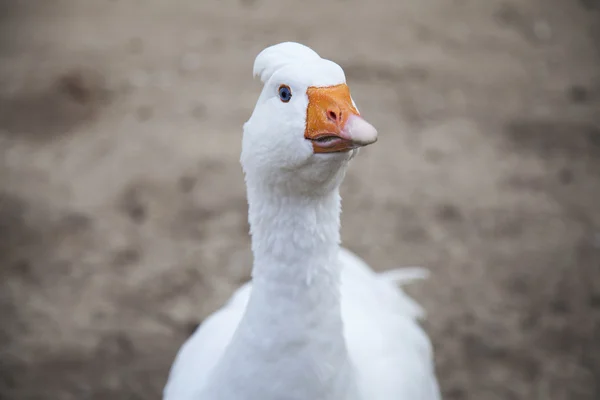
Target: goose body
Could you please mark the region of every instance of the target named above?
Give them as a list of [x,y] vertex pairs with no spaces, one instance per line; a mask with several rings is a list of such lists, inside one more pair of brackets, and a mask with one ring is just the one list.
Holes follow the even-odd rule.
[[244,127],[241,163],[245,173],[254,259],[252,281],[239,288],[225,306],[207,318],[179,350],[164,390],[164,400],[440,400],[430,341],[418,323],[423,310],[397,286],[423,276],[423,270],[401,269],[378,275],[357,256],[339,245],[340,211],[339,187],[348,164],[362,146],[374,143],[377,131],[360,116],[346,86],[344,73],[337,64],[321,58],[309,48],[296,43],[282,43],[265,49],[256,58],[254,72],[265,84],[253,114]]

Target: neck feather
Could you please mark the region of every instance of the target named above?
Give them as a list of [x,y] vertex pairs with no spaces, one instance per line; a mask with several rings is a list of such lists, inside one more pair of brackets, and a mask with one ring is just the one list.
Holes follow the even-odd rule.
[[[314,332],[308,331],[307,326],[327,334],[316,335],[324,340],[337,340],[342,333],[340,301],[340,268],[338,259],[340,236],[340,197],[337,187],[327,193],[314,197],[285,195],[268,191],[263,188],[255,191],[250,185],[248,190],[249,208],[249,219],[251,230],[254,259],[253,276],[253,288],[246,315],[249,320],[269,319],[269,329],[276,329],[278,325],[285,334],[281,336],[281,346],[285,346],[288,339],[303,340],[303,335],[307,336],[306,340],[314,340]],[[291,330],[287,327],[295,325],[297,329]]]
[[339,282],[339,270],[337,265],[340,237],[340,199],[338,187],[326,193],[314,197],[308,196],[288,195],[248,187],[249,221],[251,230],[254,259],[253,277],[255,285],[274,283],[281,285],[282,289],[291,289],[291,286],[301,289],[322,283],[337,286]]
[[[221,395],[226,391],[220,398],[251,399],[259,398],[267,400],[285,398],[294,400],[317,399],[325,400],[345,398],[350,386],[352,370],[348,358],[341,317],[339,247],[340,196],[337,188],[317,197],[278,194],[248,184],[249,213],[254,259],[252,292],[244,315],[232,340],[214,376],[214,393]],[[252,365],[241,367],[251,359]],[[231,380],[235,380],[237,385],[230,385]],[[232,371],[236,371],[232,379]]]

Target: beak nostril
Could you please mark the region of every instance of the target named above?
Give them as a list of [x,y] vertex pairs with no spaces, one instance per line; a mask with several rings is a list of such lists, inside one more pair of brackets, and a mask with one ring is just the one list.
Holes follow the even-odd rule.
[[328,110],[328,118],[334,122],[337,122],[338,120],[338,116],[336,112],[332,110]]

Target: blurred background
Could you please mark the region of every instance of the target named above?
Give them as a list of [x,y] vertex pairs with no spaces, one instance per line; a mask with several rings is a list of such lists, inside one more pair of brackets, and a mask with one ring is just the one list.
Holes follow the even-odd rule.
[[435,345],[438,376],[446,399],[598,400],[600,395],[600,1],[590,0],[417,0],[407,1],[143,0],[0,0],[0,400],[65,399],[158,399],[176,351],[195,327],[249,277],[251,264],[245,193],[239,158],[242,125],[249,117],[261,87],[252,77],[253,58],[267,45],[288,40],[300,41],[343,66],[354,97],[363,113],[380,131],[380,141],[355,159],[343,187],[343,243],[380,270],[405,264],[430,267],[433,277],[408,289],[429,311],[425,326]]

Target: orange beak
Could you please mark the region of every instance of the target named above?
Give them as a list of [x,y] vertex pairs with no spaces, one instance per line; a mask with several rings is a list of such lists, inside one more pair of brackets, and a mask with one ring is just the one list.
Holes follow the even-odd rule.
[[348,86],[344,84],[327,87],[309,87],[307,93],[309,102],[307,110],[307,118],[305,134],[305,138],[312,141],[315,153],[343,152],[374,143],[377,139],[377,130],[362,118],[353,104]]

